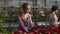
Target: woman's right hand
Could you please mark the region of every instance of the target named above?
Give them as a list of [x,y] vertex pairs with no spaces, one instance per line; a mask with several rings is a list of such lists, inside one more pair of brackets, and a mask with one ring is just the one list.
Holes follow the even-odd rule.
[[25,31],[24,34],[27,34]]
[[22,34],[29,34],[29,32],[25,32]]

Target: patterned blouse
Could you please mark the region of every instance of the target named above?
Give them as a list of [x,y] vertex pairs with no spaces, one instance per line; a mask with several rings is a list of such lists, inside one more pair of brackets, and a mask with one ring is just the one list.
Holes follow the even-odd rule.
[[29,13],[27,13],[23,16],[25,16],[24,19],[25,17],[24,21],[21,20],[19,16],[18,15],[20,24],[19,25],[20,29],[26,32],[28,32],[28,29],[32,27],[34,27],[34,25],[32,21],[31,16]]

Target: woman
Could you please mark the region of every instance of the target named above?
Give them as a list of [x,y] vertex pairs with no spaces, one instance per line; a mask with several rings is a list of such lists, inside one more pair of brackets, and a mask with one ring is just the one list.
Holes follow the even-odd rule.
[[18,28],[24,32],[29,32],[29,28],[30,28],[34,27],[34,23],[33,25],[32,21],[30,13],[29,15],[30,11],[30,4],[28,3],[23,3],[20,8],[19,15],[18,14],[20,24],[19,25],[20,28]]
[[56,14],[58,11],[58,6],[54,5],[53,5],[51,9],[51,13],[49,17],[49,25],[58,26],[59,22],[58,24],[58,19]]

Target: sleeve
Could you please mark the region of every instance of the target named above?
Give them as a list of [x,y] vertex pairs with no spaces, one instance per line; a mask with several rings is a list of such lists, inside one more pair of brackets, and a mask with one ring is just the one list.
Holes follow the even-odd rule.
[[25,27],[23,22],[20,16],[18,16],[19,18],[20,25],[23,29],[24,31],[28,32],[28,29]]
[[31,27],[34,27],[34,23],[32,22],[32,18],[30,14],[30,18],[29,16],[30,20],[29,22]]
[[55,23],[55,19],[54,15],[50,15],[49,18],[49,24],[52,25]]

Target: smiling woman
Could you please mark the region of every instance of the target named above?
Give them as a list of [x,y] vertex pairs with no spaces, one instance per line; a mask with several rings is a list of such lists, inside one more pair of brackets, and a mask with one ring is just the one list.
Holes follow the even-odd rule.
[[28,3],[23,3],[20,8],[20,10],[18,14],[19,22],[19,29],[23,31],[23,32],[27,32],[28,33],[29,32],[29,28],[35,27],[34,26],[34,25],[32,21],[31,15],[29,14],[30,12],[30,4]]
[[51,9],[51,14],[49,16],[49,25],[52,25],[58,27],[59,22],[58,24],[58,18],[56,14],[58,11],[58,6],[54,5],[53,5]]

